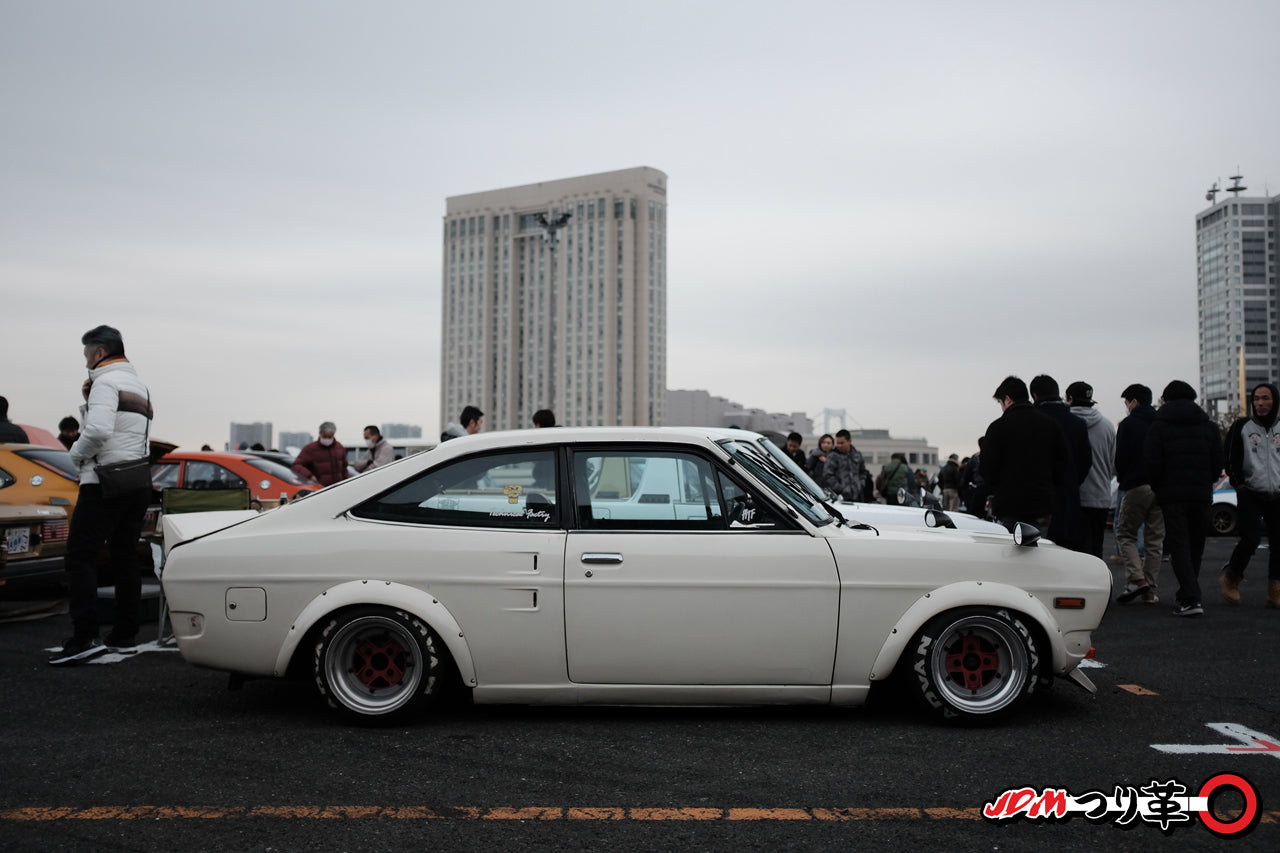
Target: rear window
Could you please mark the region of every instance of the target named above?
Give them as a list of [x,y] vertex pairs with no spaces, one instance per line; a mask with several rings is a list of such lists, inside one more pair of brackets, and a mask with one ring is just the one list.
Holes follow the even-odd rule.
[[78,479],[79,473],[72,461],[68,451],[51,448],[34,448],[16,451],[16,455],[42,466],[70,480],[74,481]]
[[303,485],[309,482],[302,479],[288,467],[273,460],[259,457],[252,457],[244,459],[249,465],[291,485]]

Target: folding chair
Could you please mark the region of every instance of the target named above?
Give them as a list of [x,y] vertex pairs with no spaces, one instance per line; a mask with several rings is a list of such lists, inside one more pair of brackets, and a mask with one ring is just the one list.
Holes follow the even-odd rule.
[[[161,531],[163,515],[186,513],[251,509],[253,500],[249,489],[198,489],[166,488],[161,491],[161,516],[156,529]],[[168,620],[167,601],[160,585],[157,642],[164,643],[167,638],[165,627]],[[157,579],[161,579],[164,558],[162,557],[155,570]]]

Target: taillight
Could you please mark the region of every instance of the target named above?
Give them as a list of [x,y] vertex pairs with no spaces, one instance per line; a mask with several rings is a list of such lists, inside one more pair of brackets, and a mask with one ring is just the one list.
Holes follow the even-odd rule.
[[55,520],[43,522],[41,526],[41,537],[44,543],[51,543],[66,542],[69,534],[69,520]]

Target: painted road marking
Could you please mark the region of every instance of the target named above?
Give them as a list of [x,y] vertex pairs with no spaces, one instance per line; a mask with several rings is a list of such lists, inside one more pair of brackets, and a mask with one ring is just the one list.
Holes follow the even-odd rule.
[[1224,754],[1228,755],[1251,754],[1266,754],[1280,759],[1280,740],[1273,736],[1255,731],[1239,724],[1231,723],[1207,723],[1206,726],[1240,742],[1240,745],[1222,744],[1192,745],[1182,744],[1154,744],[1152,748],[1167,753],[1190,754]]
[[1141,686],[1132,684],[1121,684],[1117,686],[1121,689],[1130,692],[1136,695],[1152,695],[1150,696],[1160,695],[1155,692]]
[[[980,808],[638,808],[612,807],[504,807],[336,806],[168,806],[33,807],[0,809],[0,821],[35,822],[78,820],[197,820],[259,818],[314,819],[468,820],[571,821],[757,821],[761,822],[806,821],[984,820]],[[1261,817],[1261,823],[1280,824],[1280,811],[1265,811]]]

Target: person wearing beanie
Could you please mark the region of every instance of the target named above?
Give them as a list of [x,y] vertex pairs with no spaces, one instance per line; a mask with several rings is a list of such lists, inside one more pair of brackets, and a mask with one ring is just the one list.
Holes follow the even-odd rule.
[[1176,594],[1178,606],[1172,613],[1176,616],[1201,616],[1203,611],[1198,578],[1208,525],[1208,515],[1213,489],[1222,469],[1222,448],[1217,427],[1195,401],[1197,393],[1187,382],[1175,379],[1165,387],[1155,421],[1149,428],[1144,446],[1144,460],[1151,485],[1165,521],[1165,543],[1179,587]]

